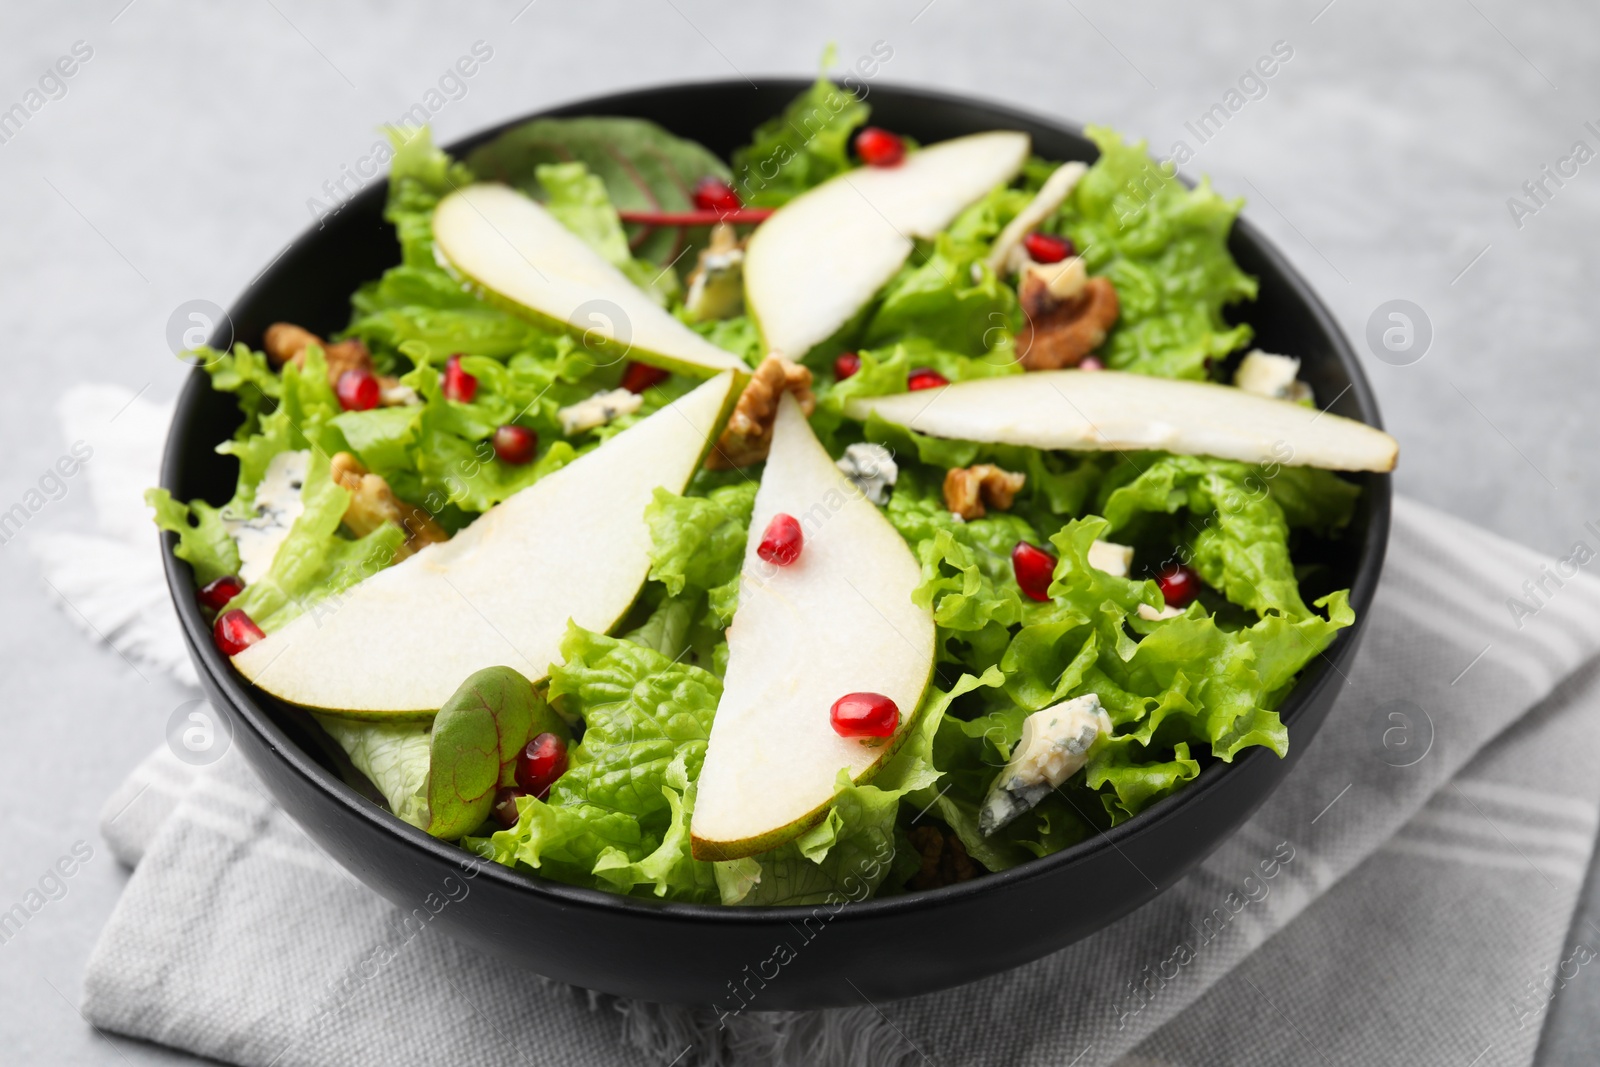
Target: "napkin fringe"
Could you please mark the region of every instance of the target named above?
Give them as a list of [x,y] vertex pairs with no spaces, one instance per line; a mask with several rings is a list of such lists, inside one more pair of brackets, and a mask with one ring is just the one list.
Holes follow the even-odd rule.
[[655,1061],[700,1067],[725,1067],[737,1063],[757,1063],[775,1067],[810,1067],[821,1062],[842,1067],[905,1067],[926,1062],[926,1058],[880,1009],[868,1007],[809,1012],[754,1012],[720,1021],[714,1015],[687,1006],[654,1004],[591,993],[591,1008],[606,1002],[619,1017],[623,1042]]

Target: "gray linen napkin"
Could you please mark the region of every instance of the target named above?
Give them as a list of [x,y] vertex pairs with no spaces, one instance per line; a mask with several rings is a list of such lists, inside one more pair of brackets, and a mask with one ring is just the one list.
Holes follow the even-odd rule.
[[[1083,942],[1011,972],[932,996],[819,1013],[746,1013],[721,1031],[711,1012],[631,1002],[569,989],[478,956],[360,886],[268,801],[247,766],[232,754],[198,774],[161,750],[106,804],[105,833],[116,854],[138,867],[88,966],[83,1011],[94,1025],[252,1067],[435,1062],[579,1063],[1108,1064],[1428,1063],[1528,1064],[1551,989],[1593,959],[1592,944],[1565,940],[1594,833],[1600,784],[1587,763],[1600,738],[1600,678],[1582,667],[1600,645],[1600,584],[1580,575],[1546,582],[1538,611],[1516,618],[1506,603],[1552,561],[1418,504],[1399,502],[1386,576],[1339,704],[1289,780],[1225,846],[1155,901]],[[954,950],[979,931],[939,931]]]

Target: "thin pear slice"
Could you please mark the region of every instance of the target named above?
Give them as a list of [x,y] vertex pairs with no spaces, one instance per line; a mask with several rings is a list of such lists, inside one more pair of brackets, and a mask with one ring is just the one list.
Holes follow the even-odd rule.
[[747,305],[760,328],[767,348],[797,360],[848,322],[897,271],[911,252],[913,238],[930,238],[949,225],[960,211],[1018,173],[1029,154],[1030,142],[1026,133],[993,130],[942,142],[909,154],[901,165],[890,168],[863,167],[837,176],[783,206],[755,231],[747,247],[744,270]]
[[[790,395],[781,400],[770,453],[754,505],[737,611],[728,632],[729,657],[722,697],[714,719],[691,824],[692,852],[701,859],[731,859],[771,849],[812,825],[827,811],[841,768],[857,783],[871,778],[904,737],[929,683],[934,659],[935,628],[930,611],[913,603],[912,593],[921,580],[920,567],[901,536],[837,469]],[[830,726],[830,708],[839,697],[862,691],[890,696],[902,713],[895,738],[865,740],[839,737]],[[778,513],[789,513],[801,522],[805,540],[798,560],[778,568],[755,554],[767,526]]]
[[1156,450],[1237,460],[1348,471],[1389,471],[1395,467],[1399,444],[1389,434],[1360,422],[1286,401],[1255,395],[1230,386],[1109,371],[1056,370],[962,382],[935,389],[853,400],[845,407],[851,418],[864,419],[873,412],[886,421],[932,436],[981,442],[1025,445],[1048,450],[1105,451]]
[[364,718],[415,718],[436,712],[468,676],[485,667],[507,665],[537,682],[555,662],[568,619],[600,633],[610,629],[631,606],[649,570],[650,535],[643,515],[657,486],[680,493],[703,459],[737,393],[735,374],[725,373],[488,511],[446,543],[436,544],[358,584],[339,599],[326,601],[233,658],[235,666],[252,682],[283,700],[337,715]]
[[741,358],[714,345],[677,320],[530,197],[501,184],[484,183],[458,190],[439,203],[432,218],[436,251],[450,269],[481,290],[486,299],[526,318],[575,332],[604,360],[632,359],[703,378],[728,369],[745,369]]

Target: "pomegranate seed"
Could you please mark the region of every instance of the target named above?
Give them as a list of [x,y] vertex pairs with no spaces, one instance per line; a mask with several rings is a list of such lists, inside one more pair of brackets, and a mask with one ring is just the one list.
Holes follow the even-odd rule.
[[460,363],[460,354],[453,354],[447,361],[442,383],[442,392],[447,399],[465,403],[473,402],[479,382],[476,377],[462,370]]
[[894,701],[885,695],[868,692],[846,694],[833,704],[830,713],[830,722],[835,732],[842,737],[891,737],[899,725],[899,710]]
[[757,548],[757,555],[765,561],[781,567],[789,566],[800,557],[804,540],[801,526],[793,516],[785,513],[778,513],[770,521]]
[[854,144],[857,155],[865,165],[877,167],[892,167],[901,163],[905,155],[905,145],[900,137],[886,130],[876,127],[865,127],[855,137]]
[[501,461],[511,465],[525,465],[534,459],[538,446],[538,437],[535,432],[524,427],[508,424],[498,428],[491,439],[495,453]]
[[834,369],[836,380],[841,381],[848,379],[859,371],[861,364],[860,356],[853,352],[846,352],[837,356],[834,362]]
[[1023,237],[1023,246],[1028,255],[1033,261],[1046,264],[1060,262],[1076,253],[1071,240],[1059,236],[1033,231]]
[[949,380],[938,372],[928,368],[918,368],[911,371],[908,376],[907,384],[909,391],[916,391],[945,386],[949,384]]
[[1157,579],[1160,590],[1167,605],[1176,608],[1184,608],[1197,597],[1202,583],[1200,578],[1194,570],[1184,564],[1169,564],[1160,571]]
[[629,362],[621,379],[621,387],[639,395],[648,389],[665,381],[671,376],[669,371],[639,362]]
[[218,611],[246,588],[243,580],[233,574],[218,578],[201,588],[198,593],[198,599],[202,606],[213,611]]
[[542,800],[547,799],[551,786],[568,770],[568,753],[566,743],[554,733],[544,732],[532,739],[517,759],[515,770],[516,781],[522,789]]
[[338,401],[343,409],[349,411],[367,411],[377,406],[381,396],[381,385],[372,373],[363,369],[352,369],[341,374],[337,381],[335,390]]
[[528,795],[524,790],[510,787],[502,787],[496,792],[491,812],[494,819],[502,828],[509,830],[516,826],[520,817],[516,802],[519,797]]
[[1087,356],[1082,359],[1078,365],[1078,369],[1085,371],[1100,371],[1105,369],[1105,365],[1103,361],[1097,357],[1093,356]]
[[715,177],[708,176],[700,179],[693,188],[692,197],[694,205],[701,210],[725,213],[739,210],[743,205],[736,191],[725,182]]
[[1057,562],[1056,557],[1026,542],[1018,542],[1012,553],[1014,575],[1022,592],[1032,600],[1043,602],[1050,600],[1048,591]]
[[243,610],[233,609],[219,615],[214,625],[214,637],[216,645],[224,655],[233,657],[264,638],[265,634]]

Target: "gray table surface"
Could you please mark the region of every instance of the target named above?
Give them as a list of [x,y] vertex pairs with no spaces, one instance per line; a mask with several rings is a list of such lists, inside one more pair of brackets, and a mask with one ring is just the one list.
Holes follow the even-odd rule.
[[[810,73],[829,40],[847,65],[882,41],[894,50],[879,78],[975,94],[1144,135],[1164,154],[1180,137],[1198,151],[1186,168],[1249,200],[1247,212],[1313,281],[1364,354],[1389,426],[1404,443],[1399,489],[1545,551],[1563,551],[1600,512],[1600,469],[1589,462],[1594,388],[1600,162],[1587,164],[1516,219],[1507,201],[1582,140],[1600,149],[1600,68],[1591,60],[1600,11],[1577,2],[1302,0],[1291,3],[964,3],[954,0],[746,5],[685,0],[577,4],[569,0],[497,0],[452,10],[433,4],[99,0],[91,3],[7,5],[0,14],[0,110],[10,106],[80,40],[93,55],[0,151],[0,332],[10,384],[0,391],[0,510],[17,500],[64,448],[51,408],[75,382],[110,381],[170,398],[183,373],[163,341],[170,312],[194,297],[225,304],[311,219],[306,202],[372,145],[375,125],[404,113],[478,40],[494,54],[432,121],[444,140],[537,107],[611,90],[668,81]],[[158,740],[165,718],[185,694],[159,676],[142,681],[112,651],[87,644],[42,586],[24,542],[89,525],[87,495],[75,489],[0,550],[0,698],[9,735],[0,750],[0,907],[17,900],[76,839],[97,844],[96,856],[0,955],[0,1059],[23,1064],[194,1063],[168,1051],[90,1032],[75,1010],[85,960],[127,877],[98,841],[95,815],[105,795]],[[1550,1065],[1600,1062],[1600,980],[1569,984],[1550,1016],[1540,1061]],[[1363,342],[1373,311],[1394,298],[1419,304],[1434,331],[1426,356],[1401,367],[1370,357]],[[1203,146],[1186,128],[1280,40],[1293,57]],[[1572,937],[1594,943],[1600,896],[1593,877]]]

